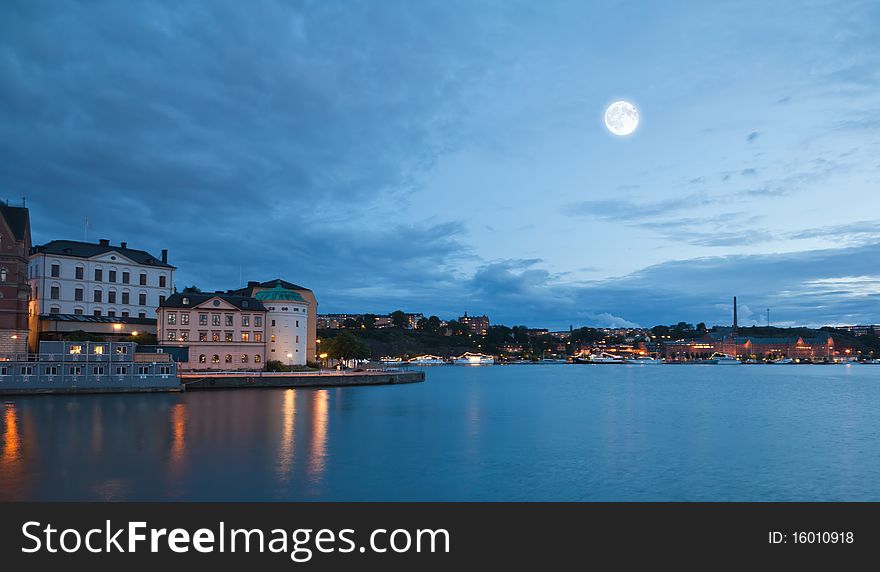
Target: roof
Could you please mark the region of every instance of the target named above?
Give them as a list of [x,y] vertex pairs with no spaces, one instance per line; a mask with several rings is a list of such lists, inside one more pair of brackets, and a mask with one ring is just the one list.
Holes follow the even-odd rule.
[[40,321],[78,322],[85,323],[115,323],[126,324],[149,325],[155,326],[157,322],[157,318],[119,317],[67,314],[53,314],[40,314]]
[[[242,296],[223,293],[175,293],[167,298],[160,306],[163,308],[191,308],[199,305],[213,298],[219,298],[232,305],[242,310],[249,311],[265,311],[265,308],[259,300],[248,296]],[[186,299],[187,303],[183,303]]]
[[29,226],[29,212],[27,208],[23,207],[17,207],[9,206],[4,203],[0,203],[0,213],[6,221],[16,240],[21,241],[26,239],[26,232]]
[[110,252],[115,252],[141,265],[174,268],[172,265],[162,262],[160,258],[152,255],[147,251],[118,246],[67,240],[54,240],[46,244],[34,247],[31,252],[85,258],[89,258]]
[[276,283],[275,286],[267,290],[262,290],[256,293],[254,296],[257,300],[262,300],[285,301],[284,300],[306,302],[299,293],[290,289],[285,288],[282,286],[282,282],[279,278]]
[[228,293],[233,294],[253,296],[254,294],[254,290],[258,288],[263,289],[269,289],[279,285],[286,289],[296,291],[306,291],[311,292],[310,288],[306,288],[279,278],[278,278],[264,282],[250,281],[246,287],[235,290],[229,290]]

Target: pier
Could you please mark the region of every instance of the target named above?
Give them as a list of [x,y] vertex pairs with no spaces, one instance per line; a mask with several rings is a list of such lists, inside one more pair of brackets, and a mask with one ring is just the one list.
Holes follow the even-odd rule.
[[300,388],[389,385],[425,382],[425,373],[421,371],[392,371],[388,370],[366,371],[337,371],[308,372],[215,372],[180,373],[181,384],[188,390],[203,390],[233,388]]

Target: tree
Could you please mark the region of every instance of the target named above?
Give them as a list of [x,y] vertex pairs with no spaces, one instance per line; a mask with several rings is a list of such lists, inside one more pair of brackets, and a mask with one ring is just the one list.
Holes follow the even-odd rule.
[[409,326],[409,319],[407,315],[402,310],[398,310],[389,314],[393,326],[399,328],[404,329]]
[[361,319],[361,322],[364,329],[372,329],[375,327],[375,323],[378,316],[374,314],[364,314]]
[[370,352],[367,346],[349,332],[344,332],[330,339],[325,350],[329,357],[337,360],[344,361],[355,359],[364,359],[370,357]]
[[188,286],[183,289],[182,293],[200,293],[202,292],[200,288],[199,287],[195,285],[190,285],[192,286]]

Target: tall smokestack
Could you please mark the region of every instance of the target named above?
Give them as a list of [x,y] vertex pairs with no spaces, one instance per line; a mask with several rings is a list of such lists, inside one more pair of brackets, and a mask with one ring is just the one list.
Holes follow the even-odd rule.
[[161,262],[167,264],[168,256],[168,250],[164,248],[161,252]]
[[737,331],[738,326],[737,311],[737,300],[736,296],[734,296],[733,301],[733,327],[734,335]]

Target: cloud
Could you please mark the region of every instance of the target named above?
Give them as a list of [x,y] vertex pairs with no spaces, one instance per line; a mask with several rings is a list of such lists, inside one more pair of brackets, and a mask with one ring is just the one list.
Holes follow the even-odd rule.
[[760,137],[761,133],[757,131],[752,131],[746,136],[746,140],[748,143],[752,143]]

